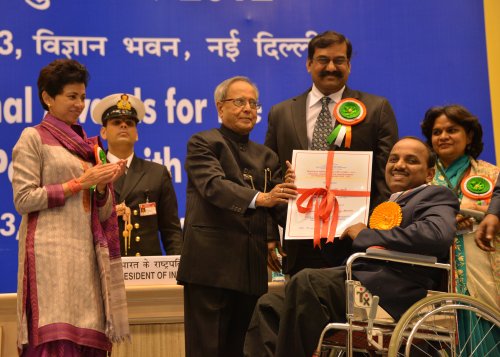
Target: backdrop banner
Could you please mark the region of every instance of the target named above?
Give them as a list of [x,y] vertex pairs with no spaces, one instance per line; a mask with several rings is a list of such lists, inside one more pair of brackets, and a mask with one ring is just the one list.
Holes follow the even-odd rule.
[[456,103],[463,104],[481,119],[485,134],[483,159],[495,163],[482,1],[448,0],[393,1],[389,0],[144,0],[99,1],[10,0],[0,2],[0,268],[1,274],[0,293],[16,291],[19,216],[14,208],[12,194],[12,149],[24,128],[38,124],[44,114],[38,98],[36,83],[40,69],[56,58],[73,58],[86,65],[92,75],[87,90],[86,108],[79,119],[89,135],[98,135],[100,126],[92,121],[90,113],[101,98],[115,92],[128,92],[140,97],[146,104],[146,117],[139,125],[139,141],[136,146],[136,155],[165,165],[171,171],[179,203],[179,215],[184,218],[186,174],[183,168],[187,140],[193,133],[219,126],[213,98],[214,87],[223,80],[236,75],[246,75],[258,85],[262,105],[257,124],[251,136],[257,142],[263,143],[267,124],[267,113],[272,105],[303,92],[311,86],[311,79],[306,70],[307,43],[316,34],[330,29],[345,34],[353,44],[352,69],[348,84],[352,88],[387,97],[395,110],[401,135],[420,135],[419,124],[429,106]]

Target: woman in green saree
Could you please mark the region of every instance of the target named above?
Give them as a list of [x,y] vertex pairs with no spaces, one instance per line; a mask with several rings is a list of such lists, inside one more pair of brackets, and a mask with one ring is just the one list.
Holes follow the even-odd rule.
[[[461,210],[487,211],[492,191],[500,171],[498,167],[487,162],[477,159],[483,149],[482,134],[482,128],[477,118],[459,104],[430,108],[426,113],[421,126],[423,134],[437,155],[436,172],[432,184],[447,186],[457,195],[461,204]],[[454,275],[453,287],[455,292],[472,296],[499,309],[499,293],[500,289],[499,268],[500,261],[498,251],[500,244],[500,238],[498,234],[493,243],[497,250],[490,252],[483,251],[475,244],[473,231],[474,219],[466,214],[458,214],[457,219],[458,230],[453,245],[452,256]],[[459,315],[460,340],[461,347],[466,337],[481,338],[481,329],[469,329],[469,322],[476,317],[463,314]],[[491,346],[495,346],[495,341],[491,341]]]

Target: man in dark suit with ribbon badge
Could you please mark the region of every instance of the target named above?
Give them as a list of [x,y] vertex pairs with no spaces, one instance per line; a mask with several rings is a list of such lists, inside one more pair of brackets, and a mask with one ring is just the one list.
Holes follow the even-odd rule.
[[118,93],[103,98],[94,109],[92,113],[94,121],[102,123],[101,136],[108,144],[107,161],[112,162],[120,160],[127,160],[127,169],[126,174],[116,181],[114,186],[121,240],[121,256],[139,256],[162,255],[161,245],[168,256],[180,254],[182,245],[180,221],[179,222],[177,201],[170,174],[165,166],[139,158],[134,152],[134,144],[138,139],[137,124],[145,116],[145,108],[143,102],[138,98],[130,94]]
[[[346,84],[351,68],[352,45],[344,35],[332,31],[328,31],[314,37],[310,42],[308,48],[307,70],[311,75],[313,86],[301,95],[281,102],[270,109],[265,144],[277,153],[284,173],[286,169],[285,164],[287,160],[291,161],[293,150],[334,150],[373,151],[372,181],[370,207],[374,207],[388,197],[389,191],[384,180],[384,167],[391,148],[398,138],[398,130],[394,112],[386,98],[347,88]],[[311,241],[285,241],[285,251],[287,255],[284,260],[284,273],[294,274],[305,267],[318,268],[339,265],[342,254],[336,254],[346,249],[336,240],[333,244],[323,244],[323,249],[314,249]],[[274,252],[270,251],[271,259],[276,259]]]

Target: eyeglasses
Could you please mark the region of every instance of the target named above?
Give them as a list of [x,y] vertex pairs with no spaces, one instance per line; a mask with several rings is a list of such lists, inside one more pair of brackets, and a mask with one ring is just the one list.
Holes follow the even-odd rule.
[[321,56],[313,58],[316,62],[322,65],[327,65],[331,62],[335,63],[333,64],[336,65],[342,65],[348,62],[348,59],[345,57],[339,57],[331,58],[323,56]]
[[237,98],[233,99],[229,99],[221,100],[221,102],[233,101],[231,102],[237,107],[244,107],[248,103],[251,109],[257,109],[261,108],[262,104],[257,102],[257,101],[252,99],[248,100],[245,98]]

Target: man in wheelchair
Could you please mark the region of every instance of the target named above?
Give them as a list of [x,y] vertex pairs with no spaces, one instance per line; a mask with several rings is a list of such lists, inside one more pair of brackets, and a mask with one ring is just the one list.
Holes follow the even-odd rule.
[[[352,239],[352,253],[362,252],[373,246],[395,251],[436,256],[440,262],[446,262],[456,229],[456,215],[459,209],[459,203],[452,191],[445,187],[428,185],[434,175],[435,158],[428,146],[416,137],[406,137],[399,140],[392,149],[385,170],[386,182],[392,193],[389,201],[397,203],[386,209],[381,205],[373,211],[381,210],[383,215],[403,215],[400,224],[386,230],[369,228],[362,224],[356,224],[346,229],[339,239]],[[276,294],[266,294],[260,298],[255,309],[245,340],[245,356],[253,357],[264,356],[297,357],[301,356],[310,357],[315,349],[322,330],[328,322],[346,322],[346,292],[345,285],[346,275],[345,266],[325,269],[306,269],[296,274],[286,285],[284,297]],[[380,304],[393,318],[398,319],[412,304],[425,297],[428,289],[437,289],[442,278],[441,272],[427,268],[375,260],[353,263],[353,276],[374,295],[380,296]]]

